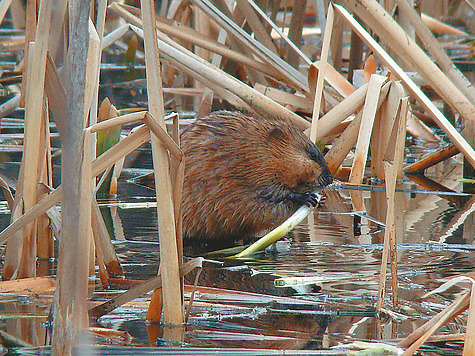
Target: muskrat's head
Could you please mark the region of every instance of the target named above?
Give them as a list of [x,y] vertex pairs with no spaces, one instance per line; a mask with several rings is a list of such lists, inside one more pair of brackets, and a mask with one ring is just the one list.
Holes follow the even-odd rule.
[[269,145],[270,161],[270,165],[274,169],[279,180],[285,187],[301,192],[309,193],[322,188],[332,183],[333,179],[329,169],[320,150],[305,136],[303,132],[295,127],[284,122],[278,122],[267,132]]

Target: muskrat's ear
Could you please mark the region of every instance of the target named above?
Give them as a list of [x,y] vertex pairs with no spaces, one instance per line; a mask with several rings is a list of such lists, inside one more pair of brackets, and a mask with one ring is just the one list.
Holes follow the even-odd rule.
[[282,138],[285,137],[285,132],[279,127],[275,127],[269,132],[268,136],[270,139],[274,139],[277,140]]

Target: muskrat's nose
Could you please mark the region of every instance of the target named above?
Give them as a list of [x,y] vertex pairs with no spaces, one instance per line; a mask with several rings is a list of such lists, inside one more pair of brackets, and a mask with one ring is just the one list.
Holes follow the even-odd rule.
[[327,186],[333,183],[333,178],[330,171],[327,167],[325,167],[319,178],[319,181],[322,186],[323,187]]

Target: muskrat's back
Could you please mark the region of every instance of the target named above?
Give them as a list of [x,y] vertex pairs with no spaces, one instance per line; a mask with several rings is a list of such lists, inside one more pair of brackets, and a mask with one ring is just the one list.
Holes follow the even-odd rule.
[[277,226],[290,216],[308,198],[310,193],[331,183],[332,177],[322,155],[316,146],[298,129],[287,122],[251,117],[238,112],[218,111],[197,120],[184,131],[181,138],[185,159],[185,173],[182,204],[184,235],[197,238],[216,239],[236,239],[252,237]]

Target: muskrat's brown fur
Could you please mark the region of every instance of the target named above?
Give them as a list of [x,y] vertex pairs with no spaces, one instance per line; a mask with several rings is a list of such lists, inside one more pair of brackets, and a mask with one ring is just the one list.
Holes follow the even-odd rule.
[[277,226],[294,213],[296,209],[310,197],[310,193],[331,183],[332,177],[320,151],[299,129],[284,121],[250,117],[239,112],[217,111],[197,120],[184,131],[181,139],[185,160],[185,174],[182,205],[184,232],[188,237],[207,239],[239,239],[252,237]]

